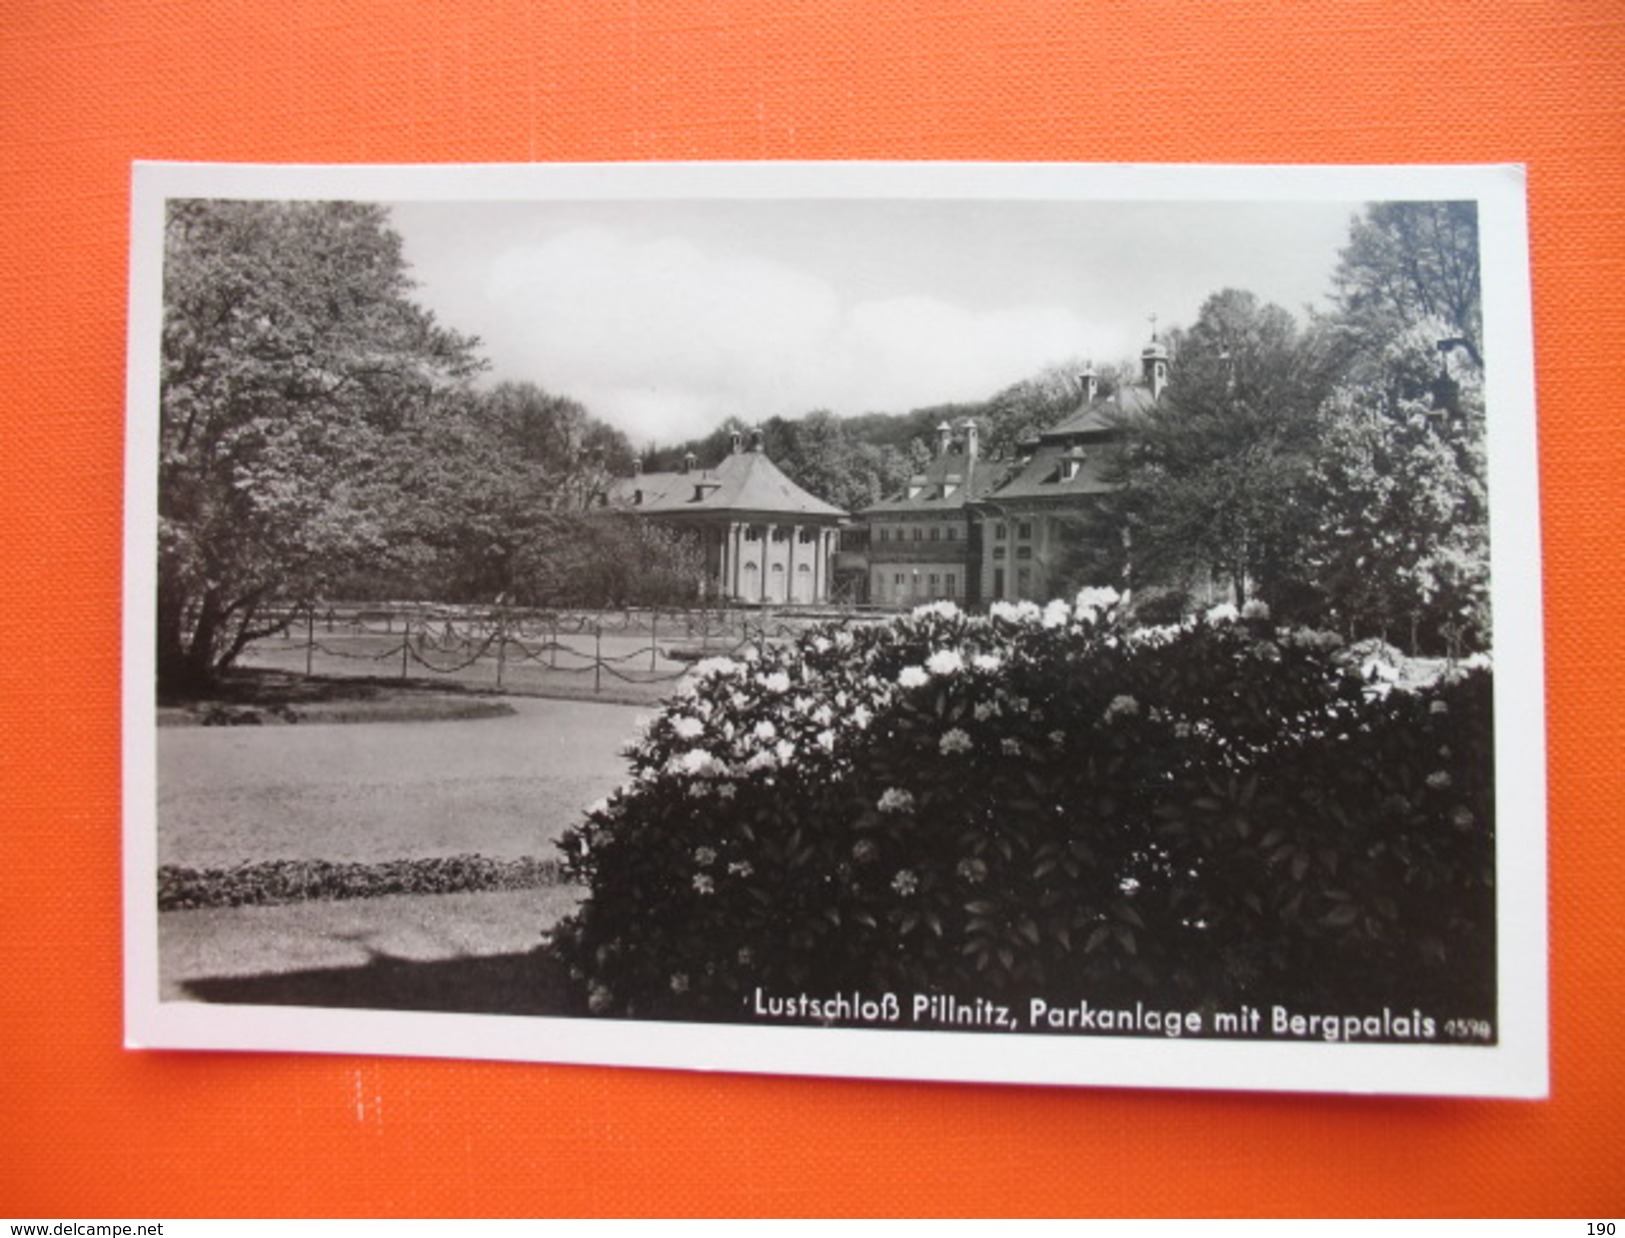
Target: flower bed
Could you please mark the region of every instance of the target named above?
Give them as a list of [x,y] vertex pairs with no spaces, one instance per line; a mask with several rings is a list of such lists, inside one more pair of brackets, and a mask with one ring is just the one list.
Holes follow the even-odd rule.
[[949,992],[968,999],[1177,997],[1190,1008],[1238,1001],[1451,1004],[1457,1014],[1494,1014],[1493,828],[1490,672],[1458,668],[1431,685],[1398,689],[1387,669],[1348,655],[1334,635],[1276,627],[1259,607],[1243,617],[1226,607],[1179,626],[1133,628],[1111,590],[1087,590],[1073,603],[998,605],[984,618],[938,603],[884,627],[812,630],[793,645],[705,662],[630,751],[632,779],[561,841],[569,871],[589,885],[590,897],[553,939],[577,981],[583,1011],[650,1017],[742,1019],[752,990]]

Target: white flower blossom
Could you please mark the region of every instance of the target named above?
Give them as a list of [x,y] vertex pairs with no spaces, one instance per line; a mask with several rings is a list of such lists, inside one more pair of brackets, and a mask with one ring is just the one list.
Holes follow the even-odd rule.
[[1452,784],[1452,779],[1448,771],[1440,770],[1428,775],[1426,781],[1427,787],[1437,790],[1448,789]]
[[953,728],[942,735],[939,741],[939,749],[944,755],[948,755],[971,750],[974,746],[971,738],[967,732],[959,728]]
[[693,890],[702,895],[710,895],[714,893],[714,882],[712,876],[702,873],[694,875],[691,882]]
[[730,875],[747,878],[754,873],[753,865],[748,861],[734,861],[729,863],[727,871]]
[[779,762],[787,764],[795,754],[795,746],[789,739],[782,739],[775,746],[773,751]]
[[1003,664],[1002,659],[994,654],[982,653],[974,656],[972,664],[976,670],[984,672],[994,672],[1000,669]]
[[1116,717],[1137,715],[1140,711],[1140,703],[1131,695],[1117,695],[1109,704],[1104,714],[1105,720],[1110,721]]
[[1072,617],[1071,607],[1063,600],[1057,599],[1048,603],[1044,608],[1042,614],[1042,624],[1045,629],[1052,629],[1066,625]]
[[851,717],[854,724],[860,730],[868,729],[873,717],[872,711],[863,705],[859,705],[852,710]]
[[707,846],[700,846],[695,849],[693,855],[695,862],[703,867],[715,863],[717,856],[715,850]]
[[1268,620],[1270,616],[1270,609],[1267,603],[1258,599],[1251,599],[1241,608],[1240,617],[1246,620]]
[[758,683],[769,692],[776,694],[781,694],[789,690],[791,682],[788,674],[782,671],[775,671],[758,677]]
[[755,738],[765,743],[774,740],[777,736],[777,729],[771,721],[763,719],[756,724],[752,732]]
[[917,876],[910,870],[904,868],[896,874],[891,883],[892,889],[898,894],[906,897],[916,892],[919,884]]
[[696,681],[702,681],[714,677],[724,677],[734,675],[742,668],[731,658],[719,656],[702,659],[694,664],[690,673],[691,678]]
[[965,664],[963,656],[955,649],[934,651],[926,660],[926,668],[932,675],[945,676],[954,674],[964,669]]
[[923,617],[936,616],[950,619],[958,616],[960,611],[956,604],[948,600],[940,600],[916,606],[912,613],[914,617]]
[[905,789],[897,788],[888,788],[883,794],[877,804],[879,811],[887,813],[901,813],[914,811],[915,803],[914,798],[911,792]]
[[818,746],[827,752],[832,752],[834,748],[836,739],[835,732],[831,729],[826,729],[819,732],[816,739]]
[[992,619],[1018,623],[1034,623],[1040,618],[1041,612],[1035,603],[1026,600],[1016,603],[1000,600],[992,603],[989,609],[989,614]]
[[922,686],[928,682],[930,677],[927,671],[921,666],[907,666],[899,673],[897,681],[900,686],[906,689],[916,688]]
[[703,734],[704,724],[700,719],[686,715],[676,717],[672,724],[673,731],[680,739],[693,739]]
[[1121,596],[1115,588],[1106,587],[1086,587],[1079,592],[1075,600],[1076,612],[1080,618],[1093,618],[1096,614],[1117,604]]
[[753,754],[744,764],[744,770],[748,773],[753,773],[759,770],[770,770],[776,767],[777,759],[772,750],[764,749]]
[[1019,740],[1009,737],[1005,737],[1001,742],[1001,749],[1005,755],[1014,756],[1018,756],[1022,755],[1022,746]]
[[1003,712],[996,701],[983,701],[976,704],[973,708],[973,715],[977,721],[984,721]]
[[704,749],[690,749],[672,756],[665,766],[668,772],[683,775],[703,777],[716,772],[718,764],[715,756]]
[[1232,603],[1222,603],[1213,607],[1206,612],[1206,619],[1209,624],[1234,623],[1239,617],[1239,611]]
[[688,976],[684,973],[676,973],[670,979],[670,987],[674,993],[681,994],[688,991],[690,982]]

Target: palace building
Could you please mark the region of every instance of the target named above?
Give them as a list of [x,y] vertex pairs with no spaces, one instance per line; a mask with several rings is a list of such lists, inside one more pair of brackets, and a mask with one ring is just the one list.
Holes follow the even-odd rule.
[[1102,397],[1092,365],[1080,378],[1080,401],[1074,411],[1048,430],[1020,444],[1012,460],[987,459],[980,455],[975,421],[939,425],[935,455],[925,470],[911,478],[906,491],[856,514],[867,529],[868,602],[904,608],[942,598],[972,609],[999,600],[1048,600],[1062,586],[1071,540],[1077,536],[1078,518],[1114,488],[1111,467],[1124,421],[1143,415],[1157,404],[1168,382],[1169,352],[1154,335],[1141,355],[1141,380]]
[[1081,377],[1081,400],[1075,411],[1022,446],[1014,471],[978,508],[988,525],[981,562],[981,595],[988,600],[1048,600],[1058,591],[1077,517],[1113,490],[1112,469],[1123,422],[1144,414],[1157,404],[1167,383],[1169,357],[1166,347],[1154,338],[1142,353],[1142,381],[1101,397],[1092,365]]
[[945,421],[937,427],[934,456],[923,471],[911,477],[905,492],[864,509],[856,515],[867,527],[867,600],[874,605],[905,607],[945,598],[967,607],[980,606],[985,593],[980,567],[982,555],[982,520],[975,518],[975,502],[991,494],[1009,474],[1009,466],[981,456],[976,423],[968,418],[954,427]]
[[640,473],[611,482],[607,496],[608,507],[661,521],[672,528],[697,533],[706,561],[705,594],[714,601],[767,605],[823,604],[830,600],[832,563],[837,546],[838,526],[846,520],[846,513],[808,493],[788,478],[762,451],[760,434],[733,435],[730,453],[719,463],[703,469],[691,453],[677,471]]

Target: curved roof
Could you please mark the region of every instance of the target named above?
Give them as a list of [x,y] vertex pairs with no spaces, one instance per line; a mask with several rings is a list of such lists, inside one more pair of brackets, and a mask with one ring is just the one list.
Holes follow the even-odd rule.
[[743,514],[793,516],[832,523],[845,517],[847,513],[807,492],[784,474],[765,454],[752,449],[733,452],[713,467],[685,471],[652,472],[613,481],[607,493],[611,507],[654,515]]

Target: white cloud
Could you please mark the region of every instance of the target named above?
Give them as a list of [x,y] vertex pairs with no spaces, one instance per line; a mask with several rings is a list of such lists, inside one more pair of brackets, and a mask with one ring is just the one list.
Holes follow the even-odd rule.
[[971,309],[937,297],[914,295],[845,303],[832,283],[784,262],[709,251],[685,239],[629,240],[608,229],[582,226],[538,244],[507,248],[489,264],[483,292],[490,311],[481,327],[497,379],[527,379],[582,400],[592,412],[626,431],[636,442],[673,440],[706,431],[730,413],[751,420],[827,407],[839,413],[904,410],[925,404],[979,399],[1058,360],[1085,354],[1114,358],[1126,340],[1059,306]]

